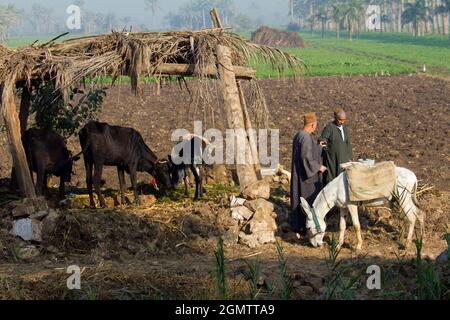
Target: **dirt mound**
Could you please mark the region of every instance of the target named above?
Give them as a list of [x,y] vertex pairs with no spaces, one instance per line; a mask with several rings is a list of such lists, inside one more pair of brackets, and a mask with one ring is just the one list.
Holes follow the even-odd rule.
[[284,31],[280,31],[267,27],[263,26],[253,33],[252,34],[251,41],[257,44],[275,47],[294,48],[306,48],[304,41],[297,33],[293,32]]

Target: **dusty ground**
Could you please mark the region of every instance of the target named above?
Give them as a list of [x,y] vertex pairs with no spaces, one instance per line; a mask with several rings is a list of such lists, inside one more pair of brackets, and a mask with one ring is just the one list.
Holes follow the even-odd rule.
[[[159,198],[154,206],[101,210],[73,210],[65,214],[54,237],[40,246],[41,255],[31,262],[22,262],[16,253],[22,243],[5,234],[9,227],[6,194],[2,195],[3,217],[0,222],[0,298],[192,298],[215,297],[214,281],[211,274],[214,267],[214,254],[219,236],[226,233],[232,222],[229,217],[226,199],[210,185],[207,201],[196,203],[182,197],[171,199]],[[378,160],[391,160],[414,171],[423,184],[433,185],[434,189],[422,195],[421,202],[427,215],[423,256],[432,260],[447,247],[442,237],[449,230],[450,184],[450,148],[447,142],[450,132],[450,81],[428,77],[404,76],[396,77],[311,78],[295,83],[289,80],[266,80],[261,82],[271,114],[271,127],[280,129],[280,162],[289,168],[292,137],[301,125],[301,113],[317,111],[321,129],[331,117],[333,107],[340,106],[347,110],[355,157],[363,153]],[[355,253],[352,248],[355,238],[353,228],[348,228],[346,244],[339,257],[345,265],[351,265],[355,273],[374,263],[382,265],[384,290],[368,292],[365,288],[365,277],[359,280],[355,298],[412,298],[414,286],[414,250],[402,251],[398,242],[399,221],[395,217],[378,221],[378,214],[371,212],[361,212],[364,241],[363,253]],[[189,95],[175,85],[162,87],[162,96],[155,97],[151,86],[144,88],[142,99],[131,96],[128,86],[117,86],[110,91],[100,119],[109,123],[133,127],[140,131],[148,145],[161,156],[168,154],[171,148],[170,133],[177,128],[191,128],[193,111],[188,109]],[[260,299],[281,296],[276,245],[267,245],[255,251],[237,244],[228,244],[225,252],[231,297],[248,297],[249,273],[247,263],[259,258],[262,264],[260,284]],[[278,236],[287,260],[287,268],[293,280],[295,298],[318,298],[327,275],[328,246],[321,249],[310,248],[307,243],[279,230]],[[84,285],[82,292],[70,292],[65,288],[66,268],[73,263],[86,268],[83,273]],[[279,225],[286,221],[288,194],[281,186],[273,184],[273,193]],[[75,168],[77,175],[72,182],[74,187],[84,187],[83,165],[80,161]],[[116,171],[108,168],[104,175],[107,186],[117,189]],[[3,147],[1,175],[7,178],[10,162],[5,147]],[[328,240],[337,229],[336,217],[330,217]],[[223,128],[223,112],[219,110],[216,115],[216,127]],[[70,141],[71,150],[80,151],[77,139]],[[146,181],[149,177],[141,174],[140,179]],[[271,295],[270,286],[277,287]],[[2,134],[2,146],[7,137]]]

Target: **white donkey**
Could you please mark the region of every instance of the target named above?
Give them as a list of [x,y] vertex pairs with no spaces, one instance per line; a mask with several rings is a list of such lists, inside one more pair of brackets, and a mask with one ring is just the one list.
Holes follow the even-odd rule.
[[[375,207],[384,205],[392,200],[392,196],[386,199],[377,199],[361,202],[350,202],[349,197],[347,174],[343,172],[328,184],[325,187],[317,196],[311,208],[305,198],[301,198],[302,207],[307,215],[307,220],[306,225],[310,242],[315,247],[322,246],[326,228],[325,217],[330,210],[335,206],[340,208],[340,224],[339,247],[344,243],[344,237],[346,226],[345,216],[350,212],[351,218],[357,234],[357,244],[356,249],[360,250],[362,246],[361,228],[359,223],[358,210],[357,206],[361,204],[368,207]],[[416,219],[418,219],[420,224],[420,231],[423,236],[424,214],[418,207],[415,195],[417,184],[417,178],[413,172],[405,168],[399,167],[395,167],[395,172],[397,176],[396,186],[397,190],[392,190],[392,194],[401,195],[400,204],[403,211],[406,215],[409,222],[409,230],[407,238],[407,245],[411,244]]]

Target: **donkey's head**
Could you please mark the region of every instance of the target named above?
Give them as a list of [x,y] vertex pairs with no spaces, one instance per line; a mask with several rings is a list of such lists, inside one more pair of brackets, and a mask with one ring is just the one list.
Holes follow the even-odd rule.
[[308,234],[309,240],[312,246],[317,247],[321,247],[323,244],[323,240],[325,233],[326,228],[326,224],[324,218],[317,215],[313,207],[311,207],[305,199],[301,197],[301,202],[303,210],[307,216],[306,226]]

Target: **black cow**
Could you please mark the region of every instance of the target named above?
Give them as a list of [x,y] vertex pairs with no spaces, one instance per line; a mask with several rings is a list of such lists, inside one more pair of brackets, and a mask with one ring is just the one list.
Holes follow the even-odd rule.
[[[86,171],[86,181],[89,194],[91,207],[95,207],[92,187],[94,186],[102,207],[106,206],[100,187],[102,172],[104,165],[117,167],[121,193],[122,204],[125,204],[125,183],[124,172],[129,172],[136,202],[140,204],[136,181],[137,171],[142,172],[147,172],[153,176],[163,187],[170,187],[169,165],[167,161],[159,161],[157,156],[145,143],[140,133],[131,128],[116,126],[112,126],[106,123],[102,123],[94,121],[91,121],[80,130],[79,137],[84,159]],[[93,178],[93,167],[95,167],[95,172]]]
[[36,171],[37,175],[36,187],[38,195],[43,195],[47,190],[47,179],[48,175],[54,175],[60,177],[59,195],[62,200],[65,195],[65,182],[70,182],[71,178],[73,162],[79,159],[79,157],[72,157],[70,152],[67,148],[62,136],[50,129],[43,129],[31,128],[26,131],[22,138],[24,148],[31,173]]
[[[203,164],[204,166],[203,156],[204,150],[209,143],[206,139],[200,137],[195,135],[189,135],[183,139],[180,145],[181,149],[176,156],[176,159],[170,155],[168,156],[170,164],[170,170],[172,186],[176,187],[180,182],[182,178],[184,180],[185,190],[185,194],[188,195],[188,189],[189,185],[188,178],[188,170],[190,169],[193,173],[196,185],[196,188],[194,200],[196,200],[203,195]],[[191,154],[184,160],[184,150],[185,150]]]

